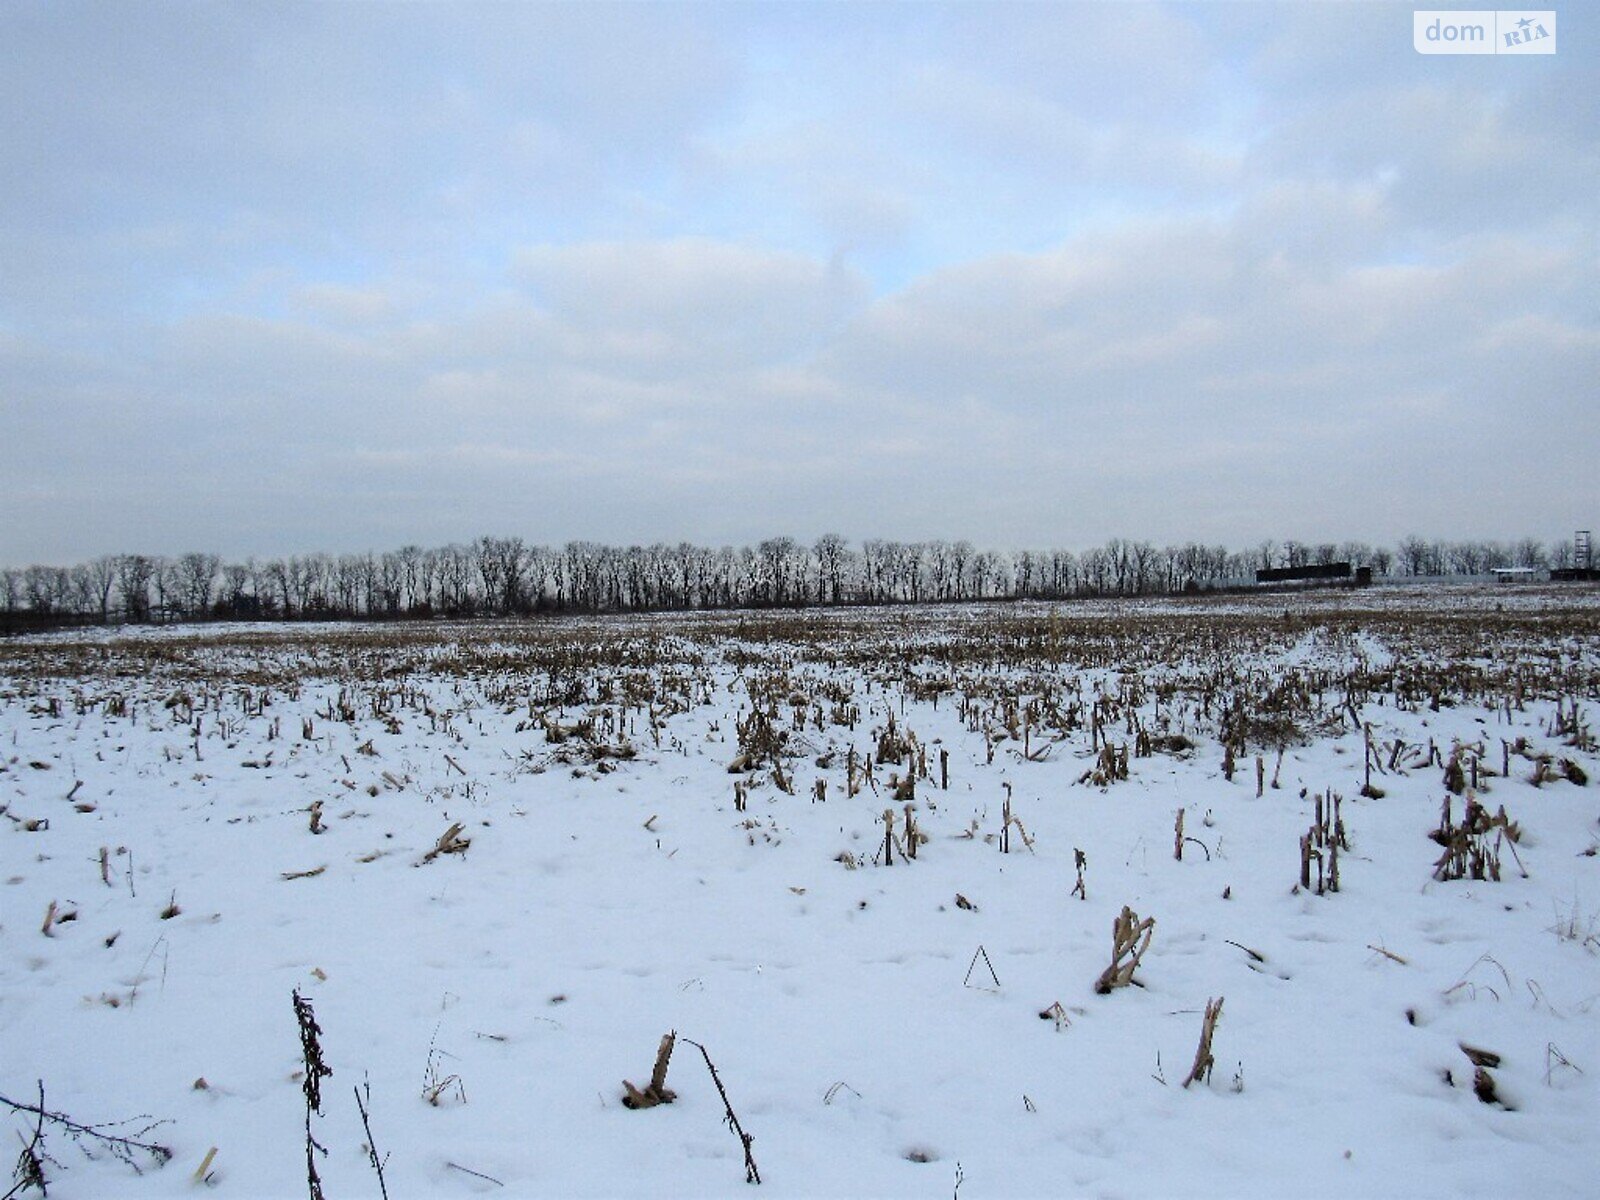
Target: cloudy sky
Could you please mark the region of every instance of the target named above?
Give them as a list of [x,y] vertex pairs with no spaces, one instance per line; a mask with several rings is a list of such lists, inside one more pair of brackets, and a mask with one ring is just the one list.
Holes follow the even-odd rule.
[[1412,49],[1412,4],[274,4],[8,3],[0,21],[0,563],[69,562],[108,551],[262,553],[380,549],[510,533],[537,540],[745,542],[770,535],[969,539],[998,548],[1084,547],[1117,535],[1159,542],[1557,536],[1600,524],[1600,245],[1600,15],[1586,4],[1561,7],[1556,56],[1420,56]]

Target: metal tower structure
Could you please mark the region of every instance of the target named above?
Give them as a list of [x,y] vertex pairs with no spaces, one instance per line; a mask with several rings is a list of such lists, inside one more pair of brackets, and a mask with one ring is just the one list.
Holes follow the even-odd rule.
[[1575,532],[1574,543],[1574,566],[1581,570],[1591,570],[1593,565],[1590,530],[1579,530]]

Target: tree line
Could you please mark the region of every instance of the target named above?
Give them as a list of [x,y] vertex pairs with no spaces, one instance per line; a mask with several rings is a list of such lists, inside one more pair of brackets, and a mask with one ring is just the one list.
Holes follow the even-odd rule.
[[587,613],[1152,595],[1250,585],[1256,570],[1347,561],[1372,568],[1374,576],[1477,575],[1499,567],[1572,566],[1571,543],[1403,540],[1392,550],[1359,542],[1325,543],[1268,540],[1242,551],[1195,543],[1160,548],[1147,541],[1116,539],[1086,551],[995,552],[961,541],[905,542],[871,539],[854,548],[841,535],[826,534],[809,545],[788,537],[771,538],[753,546],[710,548],[689,544],[616,547],[577,540],[557,549],[511,537],[483,537],[471,543],[428,548],[413,545],[382,553],[305,555],[233,562],[201,551],[170,557],[136,554],[105,555],[77,565],[0,568],[0,609],[11,625],[221,619],[373,619],[526,615],[541,612]]

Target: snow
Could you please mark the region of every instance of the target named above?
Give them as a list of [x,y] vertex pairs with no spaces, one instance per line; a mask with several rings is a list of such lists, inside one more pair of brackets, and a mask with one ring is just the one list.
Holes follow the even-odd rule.
[[[389,1195],[752,1195],[739,1145],[693,1038],[713,1059],[762,1175],[756,1194],[782,1196],[1591,1195],[1600,1162],[1600,868],[1596,792],[1563,779],[1532,785],[1526,756],[1501,779],[1502,738],[1600,773],[1600,758],[1552,733],[1558,694],[1591,706],[1600,683],[1600,630],[1593,592],[1488,588],[1115,604],[410,626],[76,633],[0,644],[0,1092],[91,1123],[151,1115],[174,1161],[142,1175],[45,1127],[52,1197],[189,1195],[208,1149],[212,1190],[247,1198],[305,1194],[304,1103],[292,993],[313,1001],[326,1061],[318,1168],[329,1198],[378,1194],[353,1089],[366,1087]],[[1523,827],[1500,881],[1434,880],[1443,774],[1437,764],[1373,775],[1383,798],[1362,797],[1364,737],[1336,712],[1351,670],[1447,673],[1469,648],[1481,681],[1438,709],[1376,686],[1359,706],[1378,743],[1484,742],[1482,800]],[[1035,762],[1008,736],[986,696],[997,688],[1089,701],[1141,679],[1140,722],[1193,738],[1194,751],[1130,758],[1127,781],[1078,783],[1095,764],[1089,729],[1030,732]],[[1214,721],[1198,699],[1220,663],[1259,683],[1325,673],[1324,731],[1263,764],[1281,785],[1257,798],[1253,747],[1228,782]],[[846,752],[869,755],[890,716],[928,751],[932,778],[917,782],[918,857],[875,866],[892,763],[847,797]],[[763,771],[730,776],[738,720],[773,680],[810,698],[804,729],[780,702],[792,796]],[[1300,840],[1326,792],[1339,792],[1349,839],[1337,895],[1299,890]],[[1157,922],[1135,986],[1094,994],[1123,905]],[[668,1072],[676,1102],[637,1112],[621,1105],[623,1078],[643,1087],[666,1031],[681,1035]],[[562,726],[598,713],[597,744],[631,746],[637,757],[595,759],[581,736],[553,745],[539,719],[548,689],[570,693],[547,714]],[[1208,1000],[1225,996],[1210,1080],[1184,1089]],[[1480,1103],[1462,1044],[1497,1052],[1497,1104]],[[1062,642],[1049,656],[1010,654],[1021,627]],[[998,845],[1006,783],[1028,839]],[[454,821],[471,847],[421,861]],[[959,693],[987,689],[978,721],[963,721]],[[1075,848],[1086,853],[1086,899],[1073,896]],[[854,728],[828,719],[846,695],[860,711]],[[1106,724],[1111,741],[1131,744],[1124,713]],[[1173,858],[1177,809],[1192,840]],[[950,789],[939,789],[938,751],[949,751]],[[40,930],[50,905],[77,918]],[[747,812],[735,811],[734,782],[750,784]],[[650,725],[669,695],[688,706]],[[627,705],[593,689],[633,686]]]

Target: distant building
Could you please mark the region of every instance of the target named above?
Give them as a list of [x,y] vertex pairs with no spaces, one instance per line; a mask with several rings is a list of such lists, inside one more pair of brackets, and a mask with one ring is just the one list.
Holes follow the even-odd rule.
[[1595,569],[1593,560],[1590,530],[1580,530],[1575,533],[1573,544],[1574,549],[1573,566],[1566,568],[1556,568],[1551,570],[1550,579],[1554,582],[1593,581],[1600,580],[1600,572]]
[[1257,584],[1303,582],[1331,582],[1341,580],[1351,580],[1359,586],[1371,583],[1371,570],[1367,566],[1353,572],[1350,561],[1322,564],[1309,564],[1297,567],[1259,569],[1256,573]]

